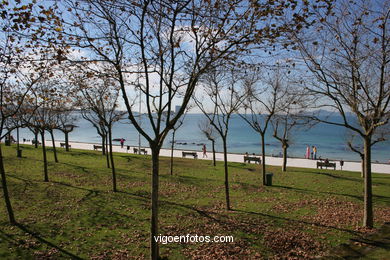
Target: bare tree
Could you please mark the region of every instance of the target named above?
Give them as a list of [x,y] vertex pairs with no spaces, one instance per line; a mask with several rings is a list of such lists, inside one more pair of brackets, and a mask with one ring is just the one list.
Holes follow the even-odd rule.
[[84,100],[80,104],[83,110],[89,110],[89,115],[83,111],[83,117],[85,118],[95,125],[95,128],[100,132],[102,137],[107,137],[108,139],[109,151],[106,151],[110,159],[112,173],[113,187],[113,191],[116,192],[117,190],[116,174],[113,154],[112,139],[112,129],[114,124],[123,118],[126,113],[117,110],[118,106],[118,100],[120,88],[117,82],[107,77],[101,77],[101,72],[99,75],[94,77],[91,75],[88,77],[83,77],[95,83],[93,85],[89,84],[79,76],[74,79],[74,84],[76,84],[77,89],[80,94],[80,100]]
[[[0,24],[0,116],[0,141],[4,136],[4,125],[8,118],[12,117],[18,112],[25,100],[29,98],[29,93],[31,89],[47,71],[46,69],[50,59],[49,51],[52,50],[53,44],[44,48],[41,40],[50,38],[53,34],[49,32],[43,32],[42,28],[52,28],[57,26],[61,23],[55,16],[55,10],[48,5],[41,8],[42,12],[37,15],[36,8],[38,4],[34,1],[2,1],[0,4],[1,15]],[[16,223],[9,197],[4,165],[2,151],[0,145],[0,170],[3,193],[9,219],[11,225]],[[38,15],[42,15],[43,20],[38,24]]]
[[305,34],[294,34],[291,38],[295,38],[303,60],[314,77],[313,81],[307,86],[307,90],[321,98],[318,103],[319,106],[330,107],[333,111],[337,111],[342,118],[342,122],[336,122],[329,119],[315,118],[322,122],[345,127],[357,133],[363,139],[364,167],[364,211],[363,226],[371,228],[373,224],[372,187],[371,172],[371,157],[372,137],[380,126],[387,124],[390,117],[389,60],[390,40],[389,33],[390,1],[340,1],[336,2],[331,15],[316,10],[317,20],[316,26]]
[[[244,101],[246,94],[243,90],[242,83],[243,79],[241,74],[233,70],[226,71],[222,69],[223,70],[210,70],[208,74],[205,75],[203,80],[204,84],[203,93],[197,93],[200,95],[206,94],[207,99],[203,99],[194,97],[194,101],[198,107],[203,113],[219,135],[220,135],[223,144],[225,183],[225,192],[226,206],[227,210],[231,209],[230,203],[228,167],[227,160],[227,140],[230,120],[233,114],[237,112],[239,108]],[[211,103],[211,107],[209,108],[204,104]]]
[[284,97],[278,101],[281,107],[271,120],[271,122],[273,129],[273,137],[281,143],[283,160],[282,165],[282,171],[285,172],[287,171],[287,160],[288,158],[287,151],[290,146],[292,137],[294,130],[312,127],[313,123],[311,119],[309,108],[309,104],[306,103],[306,99],[305,95],[300,94],[296,92],[288,94]]
[[[298,6],[287,4],[283,1],[272,1],[272,6],[254,1],[239,0],[235,1],[223,0],[199,1],[184,0],[174,1],[155,1],[147,0],[139,2],[120,0],[113,1],[91,0],[65,0],[66,8],[69,12],[64,20],[71,29],[64,28],[63,33],[75,46],[89,49],[88,56],[82,60],[99,62],[111,67],[115,78],[119,83],[129,118],[133,125],[148,142],[152,151],[152,172],[151,259],[158,259],[158,244],[154,238],[158,230],[159,152],[166,136],[183,114],[200,77],[217,61],[225,58],[234,59],[236,54],[247,51],[249,45],[255,41],[262,43],[281,34],[278,29],[285,30],[290,26],[280,26],[273,22],[279,17],[285,16],[285,9],[293,10]],[[137,91],[141,92],[149,125],[152,130],[149,134],[139,124],[136,119],[134,103]],[[181,109],[172,116],[173,103],[181,105]],[[306,17],[301,12],[297,12],[296,24]],[[290,28],[296,28],[295,24]]]
[[170,174],[173,175],[173,158],[174,146],[176,141],[175,140],[175,135],[177,130],[183,125],[185,118],[185,116],[188,111],[187,110],[181,119],[180,119],[172,129],[171,149],[170,164]]
[[68,153],[69,149],[69,133],[73,131],[73,130],[78,126],[74,124],[77,119],[77,117],[73,114],[73,110],[69,108],[68,109],[64,109],[59,113],[57,118],[58,122],[57,129],[63,132],[65,137],[65,149]]
[[212,144],[213,162],[213,166],[216,166],[215,146],[215,142],[217,138],[217,134],[216,129],[212,125],[208,119],[204,119],[206,120],[201,120],[198,124],[198,126],[201,132]]
[[256,132],[260,134],[261,140],[261,148],[262,162],[261,172],[263,185],[266,185],[266,181],[265,176],[266,172],[265,147],[265,136],[272,119],[278,110],[278,101],[282,99],[287,93],[282,84],[281,65],[277,64],[271,71],[262,81],[263,84],[260,84],[260,76],[258,68],[250,67],[247,71],[247,76],[245,84],[247,95],[247,97],[243,105],[246,113],[240,115]]

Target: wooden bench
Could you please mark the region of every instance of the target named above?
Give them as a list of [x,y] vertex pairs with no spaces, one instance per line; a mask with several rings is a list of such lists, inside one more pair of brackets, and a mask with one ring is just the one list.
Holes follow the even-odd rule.
[[[60,143],[60,147],[62,148],[66,148],[66,143]],[[69,148],[71,148],[71,145],[68,145]]]
[[99,145],[93,145],[93,148],[94,150],[103,149],[103,146]]
[[[143,148],[141,148],[140,151],[142,153],[145,155],[147,154],[147,150]],[[133,148],[133,152],[136,154],[138,154],[138,148]]]
[[261,159],[260,157],[250,156],[244,156],[244,162],[246,162],[250,163],[251,161],[255,161],[254,162],[259,164],[261,163]]
[[189,155],[193,156],[194,159],[197,159],[198,157],[197,152],[184,152],[183,150],[182,155],[183,158],[187,156],[185,155]]
[[332,167],[335,171],[336,169],[336,163],[326,162],[320,162],[322,161],[318,162],[318,160],[316,165],[318,170],[319,166],[321,170],[323,168],[321,167],[326,167],[326,170],[328,167]]

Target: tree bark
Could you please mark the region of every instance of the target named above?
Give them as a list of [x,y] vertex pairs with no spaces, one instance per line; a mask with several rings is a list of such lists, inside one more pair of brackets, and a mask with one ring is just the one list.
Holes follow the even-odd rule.
[[108,136],[106,133],[105,137],[106,141],[105,139],[105,144],[106,156],[107,168],[110,168],[109,154],[108,143]]
[[67,153],[69,150],[69,141],[68,134],[70,133],[66,132],[65,133],[65,145]]
[[364,178],[365,176],[364,171],[365,173],[365,165],[364,156],[362,156],[361,161],[362,170],[361,171],[361,178]]
[[53,149],[55,162],[57,163],[59,162],[58,160],[56,148],[55,143],[53,130],[48,131],[50,132],[51,137],[52,141],[52,145]]
[[157,260],[159,256],[159,248],[158,244],[155,240],[155,238],[158,234],[158,210],[159,176],[159,156],[160,148],[153,144],[151,144],[152,156],[152,185],[151,204],[152,208],[151,217],[151,235],[150,239],[151,247],[151,260]]
[[261,169],[262,177],[262,181],[263,185],[266,185],[266,180],[265,176],[266,172],[265,159],[265,134],[261,134],[261,142],[262,158],[262,162]]
[[112,132],[111,127],[110,125],[108,130],[109,138],[109,151],[111,166],[112,173],[113,189],[114,192],[117,192],[117,188],[116,177],[115,167],[113,155],[112,142]]
[[45,143],[45,139],[44,139],[45,137],[44,130],[41,131],[42,147],[43,155],[44,171],[44,181],[47,182],[49,181],[48,174],[47,163],[47,159]]
[[226,205],[226,209],[229,210],[231,209],[230,204],[229,186],[228,170],[227,155],[227,142],[226,137],[224,137],[222,138],[223,142],[224,158],[224,164],[225,182],[225,189]]
[[213,159],[213,166],[216,166],[216,162],[215,149],[215,142],[216,141],[212,140],[212,145]]
[[35,133],[34,131],[35,141],[35,148],[38,148],[38,131],[36,131]]
[[282,171],[285,172],[286,172],[287,168],[287,152],[288,146],[287,144],[283,144],[282,146],[283,154],[283,158]]
[[0,170],[2,186],[3,193],[4,199],[6,206],[7,211],[10,224],[15,225],[16,223],[12,206],[9,196],[8,188],[7,184],[5,171],[3,158],[1,144],[0,147]]
[[20,147],[19,136],[19,127],[16,128],[17,132],[17,157],[21,157],[21,155],[19,151],[20,151]]
[[364,139],[364,194],[364,211],[363,226],[368,228],[372,228],[373,226],[373,214],[372,195],[372,191],[371,168],[371,136],[366,136]]
[[170,174],[173,175],[173,154],[174,150],[175,134],[175,130],[173,130],[172,139],[171,151],[170,166]]
[[107,138],[103,135],[102,137],[101,135],[102,141],[102,155],[105,155],[106,151],[105,143],[106,139]]

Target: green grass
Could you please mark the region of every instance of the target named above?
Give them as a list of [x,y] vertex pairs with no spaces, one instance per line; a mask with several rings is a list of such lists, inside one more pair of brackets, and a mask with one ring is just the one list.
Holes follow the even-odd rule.
[[[170,259],[180,259],[206,255],[213,259],[234,258],[241,259],[277,257],[312,257],[325,254],[331,247],[348,242],[350,238],[363,236],[366,230],[360,228],[363,209],[363,183],[358,172],[291,168],[283,174],[279,167],[266,167],[274,175],[272,188],[260,186],[259,166],[240,163],[229,163],[230,171],[231,211],[225,211],[223,165],[221,161],[214,168],[209,161],[175,158],[174,176],[169,175],[169,159],[162,157],[160,165],[160,186],[159,233],[163,235],[233,235],[235,243],[209,243],[169,244],[160,246],[160,254]],[[115,154],[119,193],[111,191],[111,170],[106,168],[105,158],[99,152],[76,150],[69,152],[59,149],[59,163],[54,163],[52,153],[48,152],[50,183],[43,182],[43,167],[41,150],[28,146],[23,146],[23,158],[17,158],[15,147],[3,147],[4,158],[11,199],[19,226],[8,225],[2,193],[0,199],[0,259],[63,258],[127,259],[136,258],[143,259],[148,257],[150,202],[150,157],[130,154]],[[390,175],[373,174],[375,228],[390,220]],[[374,255],[385,256],[389,249],[379,248]]]

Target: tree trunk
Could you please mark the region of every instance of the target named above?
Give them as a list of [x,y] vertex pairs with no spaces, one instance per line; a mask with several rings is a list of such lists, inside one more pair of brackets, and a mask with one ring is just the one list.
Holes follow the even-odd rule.
[[152,260],[157,260],[159,256],[159,249],[158,244],[155,240],[155,238],[158,234],[158,204],[159,182],[159,156],[160,148],[153,144],[150,145],[152,152],[152,187],[151,204],[152,208],[151,217],[151,235],[150,240],[151,246],[151,250],[150,252]]
[[364,172],[365,170],[365,165],[364,156],[362,156],[361,159],[361,164],[362,168],[361,173],[361,178],[364,178],[365,176]]
[[266,172],[265,157],[265,134],[261,134],[261,141],[262,157],[262,162],[261,169],[262,177],[262,181],[263,185],[266,185],[266,180],[265,176]]
[[103,136],[101,136],[102,140],[102,155],[105,155],[106,153],[106,149],[105,144],[106,138],[103,134]]
[[372,195],[372,191],[371,168],[371,136],[366,136],[364,140],[364,195],[364,211],[363,226],[365,227],[372,228],[373,226],[373,214]]
[[6,206],[7,211],[10,224],[15,225],[16,223],[13,210],[9,196],[7,183],[5,171],[1,145],[0,146],[0,170],[2,186],[3,193],[4,199]]
[[175,130],[173,130],[172,139],[171,151],[170,166],[170,174],[173,175],[173,154],[174,150],[175,134]]
[[223,138],[223,142],[224,160],[224,164],[225,182],[225,189],[226,205],[226,209],[229,210],[231,209],[230,204],[229,187],[228,169],[227,156],[227,150],[226,137]]
[[288,145],[284,143],[282,146],[283,154],[283,158],[282,171],[285,172],[286,172],[287,166],[287,153]]
[[216,162],[215,149],[215,142],[216,141],[212,140],[212,145],[213,159],[213,166],[216,166]]
[[45,145],[45,141],[44,136],[45,138],[44,130],[41,131],[42,147],[43,155],[44,171],[44,181],[47,182],[49,181],[48,175],[47,162],[46,149]]
[[19,127],[16,128],[17,132],[17,157],[21,157],[21,153],[19,152],[20,150],[19,134]]
[[52,141],[52,145],[53,149],[55,162],[58,163],[58,159],[57,154],[55,143],[53,130],[48,131],[50,132],[51,137]]
[[69,150],[69,140],[68,136],[70,134],[67,132],[65,132],[65,145],[67,153]]
[[112,142],[112,132],[111,127],[110,125],[108,130],[109,138],[109,151],[111,166],[112,173],[113,189],[114,192],[117,192],[117,190],[116,175],[115,168],[113,155]]
[[35,133],[34,131],[35,141],[35,148],[38,148],[38,131],[36,131]]
[[105,144],[106,156],[107,168],[110,168],[109,156],[108,141],[108,136],[106,133],[105,137],[106,141],[105,139]]

